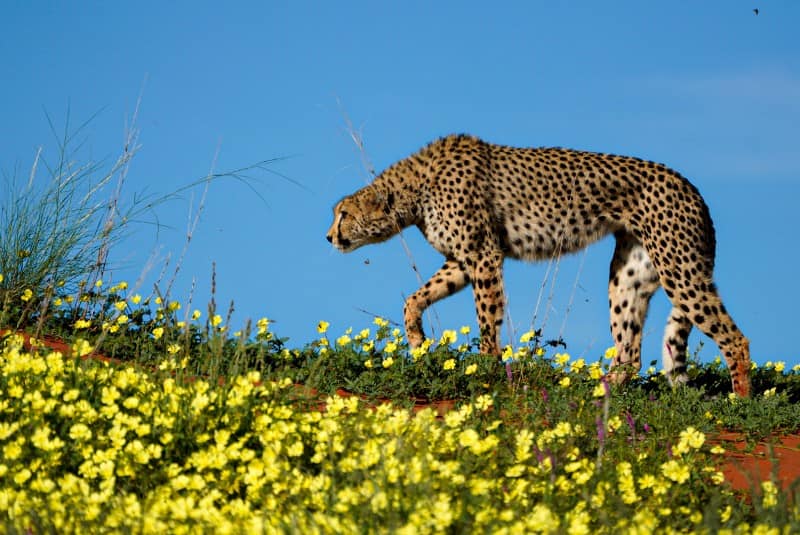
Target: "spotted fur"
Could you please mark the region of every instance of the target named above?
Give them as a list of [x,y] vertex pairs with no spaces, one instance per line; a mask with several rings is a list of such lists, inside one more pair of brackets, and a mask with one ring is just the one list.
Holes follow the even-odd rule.
[[678,173],[658,163],[628,157],[556,148],[517,148],[491,144],[471,136],[457,135],[440,139],[385,170],[371,184],[340,201],[334,208],[334,221],[327,234],[328,241],[345,253],[367,244],[384,241],[408,226],[417,226],[433,247],[445,256],[444,265],[405,302],[404,317],[407,338],[413,347],[423,342],[422,313],[431,304],[472,284],[480,332],[482,353],[500,355],[499,334],[505,304],[502,273],[504,257],[537,261],[578,250],[611,233],[617,239],[608,281],[611,330],[617,350],[610,379],[623,382],[641,368],[641,333],[651,295],[662,285],[673,306],[665,332],[663,354],[665,370],[672,383],[686,383],[686,352],[689,333],[694,325],[716,342],[729,365],[734,391],[741,396],[749,396],[749,343],[724,308],[713,282],[716,237],[708,209],[696,188]]

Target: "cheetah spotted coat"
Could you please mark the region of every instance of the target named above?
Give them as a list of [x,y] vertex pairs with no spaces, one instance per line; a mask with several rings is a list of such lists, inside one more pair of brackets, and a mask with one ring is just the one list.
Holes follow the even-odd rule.
[[499,330],[504,314],[503,258],[538,260],[576,251],[611,233],[617,239],[608,281],[611,330],[617,350],[610,378],[619,383],[640,370],[642,329],[651,296],[662,285],[672,305],[662,346],[665,371],[673,383],[685,383],[687,338],[694,325],[715,341],[724,356],[731,373],[733,389],[739,396],[749,396],[749,343],[724,308],[713,282],[715,235],[708,209],[696,188],[680,174],[660,164],[635,158],[556,148],[519,148],[490,144],[472,136],[454,135],[435,141],[417,153],[390,166],[369,185],[342,200],[334,207],[334,220],[326,239],[345,253],[367,244],[382,241],[415,224],[434,248],[446,258],[443,266],[405,302],[404,317],[407,338],[413,347],[423,343],[422,313],[429,305],[472,284],[484,354],[500,355]]

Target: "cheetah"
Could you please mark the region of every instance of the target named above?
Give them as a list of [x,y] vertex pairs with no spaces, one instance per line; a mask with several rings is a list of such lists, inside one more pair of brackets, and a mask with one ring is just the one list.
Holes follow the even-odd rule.
[[749,343],[724,307],[713,281],[716,241],[709,210],[697,189],[685,177],[661,164],[630,157],[557,148],[520,148],[492,144],[468,135],[453,135],[439,139],[386,169],[371,184],[337,202],[327,240],[344,253],[365,245],[384,241],[408,226],[417,226],[430,244],[446,258],[442,267],[404,303],[404,320],[407,339],[413,348],[424,341],[422,315],[425,308],[471,283],[481,335],[480,352],[500,356],[499,332],[504,312],[503,259],[543,260],[579,250],[611,233],[616,239],[608,286],[611,330],[616,350],[608,380],[618,385],[640,371],[642,329],[651,296],[661,285],[672,304],[663,341],[663,366],[672,385],[687,382],[687,340],[693,325],[716,342],[728,365],[735,394],[749,397]]

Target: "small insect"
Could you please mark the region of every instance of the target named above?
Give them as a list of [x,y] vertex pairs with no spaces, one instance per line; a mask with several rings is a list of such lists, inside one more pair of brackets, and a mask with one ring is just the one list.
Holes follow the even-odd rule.
[[371,264],[370,263],[370,261],[368,258],[364,260],[364,264],[367,265]]
[[759,10],[758,8],[754,8],[753,11],[756,16],[760,15],[759,14]]

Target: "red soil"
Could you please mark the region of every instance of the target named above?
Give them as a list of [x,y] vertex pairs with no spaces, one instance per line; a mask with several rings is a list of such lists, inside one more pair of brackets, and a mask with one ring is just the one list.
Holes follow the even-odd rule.
[[761,481],[770,480],[774,473],[776,483],[786,489],[800,477],[800,435],[796,434],[782,435],[776,435],[760,442],[752,449],[748,451],[746,438],[739,433],[723,432],[711,441],[727,449],[721,467],[726,479],[735,490],[747,491],[760,488]]
[[[760,442],[752,449],[748,451],[745,437],[739,433],[721,432],[709,441],[726,449],[720,468],[734,490],[749,491],[759,488],[761,482],[770,479],[774,473],[777,482],[785,489],[800,478],[800,434],[777,435]],[[431,406],[441,418],[455,406],[455,401],[446,400],[432,402],[416,401],[412,409],[414,413]],[[320,394],[314,389],[301,385],[296,386],[298,396],[313,400],[319,410],[325,410],[325,403]],[[67,355],[71,353],[69,345],[60,339],[45,336],[37,339],[47,347]],[[82,358],[91,358],[109,362],[121,362],[97,353],[93,353]],[[21,332],[25,337],[24,343],[26,350],[31,348],[30,335]],[[339,388],[337,395],[349,397],[355,395]],[[7,335],[9,330],[0,330],[0,337]],[[378,405],[387,400],[377,400]]]

